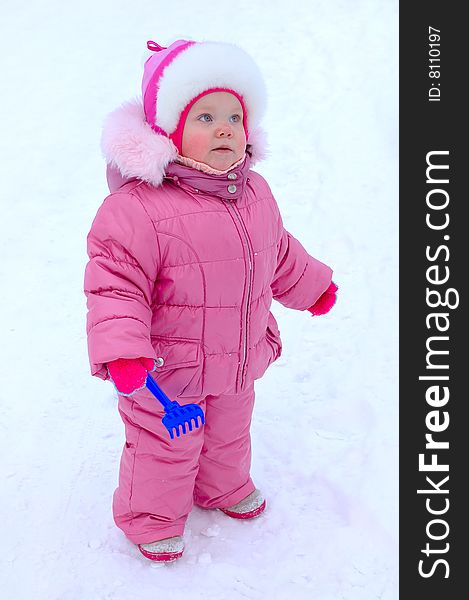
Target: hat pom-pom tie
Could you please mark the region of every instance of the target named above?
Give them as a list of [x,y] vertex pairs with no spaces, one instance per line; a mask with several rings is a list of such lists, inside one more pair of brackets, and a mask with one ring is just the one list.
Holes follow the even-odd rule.
[[147,42],[147,46],[148,50],[150,50],[156,52],[167,49],[167,48],[161,46],[155,42],[150,40],[148,41]]

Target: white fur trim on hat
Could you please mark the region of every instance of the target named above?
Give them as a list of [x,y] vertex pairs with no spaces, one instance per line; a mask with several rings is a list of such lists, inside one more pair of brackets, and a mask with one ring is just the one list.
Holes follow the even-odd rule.
[[242,96],[246,107],[248,128],[252,129],[259,125],[266,108],[266,89],[261,72],[250,56],[243,50],[233,44],[216,42],[200,42],[192,45],[180,52],[165,69],[158,83],[156,123],[164,131],[170,134],[176,130],[181,113],[190,101],[207,89],[220,87],[232,89]]
[[[131,178],[135,177],[156,186],[162,183],[167,165],[177,159],[178,152],[172,141],[167,137],[155,133],[146,121],[141,99],[136,99],[125,103],[108,115],[104,123],[101,141],[101,148],[107,163],[112,167],[116,167],[124,178]],[[248,149],[252,156],[251,165],[266,157],[265,134],[261,128],[257,127],[249,134]]]

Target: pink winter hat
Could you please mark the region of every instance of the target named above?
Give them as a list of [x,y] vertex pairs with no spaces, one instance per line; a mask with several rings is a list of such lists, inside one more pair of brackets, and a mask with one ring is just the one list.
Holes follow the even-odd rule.
[[142,85],[142,95],[145,118],[155,133],[170,138],[181,153],[182,136],[187,115],[192,105],[201,97],[211,92],[226,91],[237,97],[242,106],[244,115],[243,122],[247,141],[249,137],[249,130],[258,126],[265,112],[266,104],[266,93],[264,81],[256,64],[245,52],[235,45],[221,42],[200,42],[177,40],[166,48],[152,41],[147,41],[147,47],[154,53],[145,61]]

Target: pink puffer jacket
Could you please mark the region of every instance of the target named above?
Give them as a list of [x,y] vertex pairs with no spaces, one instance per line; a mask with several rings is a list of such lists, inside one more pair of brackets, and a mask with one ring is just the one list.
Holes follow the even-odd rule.
[[85,274],[85,291],[88,309],[87,326],[89,355],[92,374],[107,380],[106,363],[117,358],[161,358],[164,362],[153,375],[168,396],[174,398],[243,391],[254,380],[260,377],[281,352],[281,341],[276,321],[269,309],[274,298],[290,309],[307,310],[330,285],[332,270],[309,255],[298,241],[284,229],[277,204],[265,180],[251,169],[248,153],[243,163],[225,175],[210,175],[174,162],[167,165],[162,183],[156,186],[137,178],[127,180],[107,197],[97,212],[87,239],[89,260]]

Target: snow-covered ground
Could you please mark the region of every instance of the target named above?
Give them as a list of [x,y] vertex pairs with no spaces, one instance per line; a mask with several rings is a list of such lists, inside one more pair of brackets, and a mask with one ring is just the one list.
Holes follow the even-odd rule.
[[[130,598],[271,599],[364,600],[397,598],[398,440],[397,372],[398,220],[397,193],[397,4],[395,0],[212,1],[112,0],[72,2],[37,0],[3,7],[0,36],[2,74],[0,159],[2,167],[1,222],[2,335],[1,436],[1,593],[4,598],[47,600],[126,600]],[[178,37],[232,41],[250,52],[265,73],[270,100],[265,126],[269,132],[270,158],[256,167],[267,178],[278,200],[286,227],[318,258],[333,266],[340,291],[339,301],[328,317],[315,318],[274,304],[284,343],[284,353],[258,384],[253,426],[253,479],[268,497],[268,510],[254,522],[237,522],[220,513],[194,509],[187,524],[185,557],[173,565],[157,566],[145,560],[113,524],[110,499],[116,484],[123,433],[112,386],[89,376],[85,331],[85,300],[82,290],[86,233],[107,191],[99,145],[101,125],[106,113],[139,92],[142,59],[147,38],[166,45]]]

